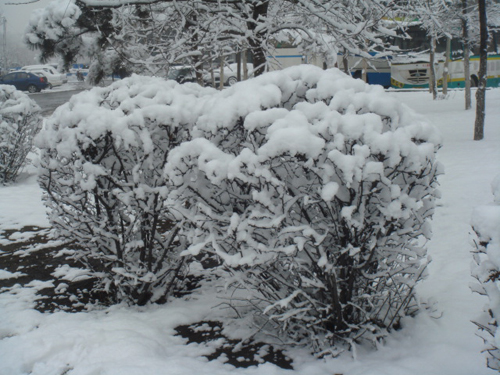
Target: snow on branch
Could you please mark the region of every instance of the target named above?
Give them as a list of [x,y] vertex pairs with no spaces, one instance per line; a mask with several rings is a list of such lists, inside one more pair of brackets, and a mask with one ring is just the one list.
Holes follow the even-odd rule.
[[499,285],[500,277],[500,174],[494,178],[492,185],[492,190],[494,198],[494,203],[487,206],[480,206],[475,208],[472,215],[472,227],[476,235],[474,239],[474,249],[473,253],[475,264],[472,268],[472,276],[479,282],[471,285],[471,289],[475,292],[488,297],[488,302],[485,307],[483,316],[473,321],[478,327],[478,334],[485,342],[484,352],[486,353],[488,367],[498,371],[500,368],[500,349],[498,325],[500,321],[500,289]]
[[5,184],[15,181],[21,168],[26,164],[26,159],[28,154],[32,149],[33,138],[41,128],[42,120],[40,107],[24,93],[9,85],[0,85],[0,183]]
[[[139,0],[93,0],[73,1],[55,0],[45,10],[33,16],[26,38],[28,44],[42,52],[40,58],[46,60],[54,55],[63,55],[66,64],[80,56],[93,60],[95,68],[90,71],[91,80],[97,81],[101,76],[119,71],[123,77],[131,73],[165,76],[172,64],[190,65],[199,68],[206,64],[212,65],[218,59],[246,51],[252,54],[256,76],[263,73],[268,63],[266,57],[272,55],[279,34],[284,30],[292,30],[300,35],[300,48],[316,55],[321,54],[327,66],[332,66],[336,63],[337,49],[344,48],[351,53],[370,58],[369,52],[385,46],[384,34],[395,36],[395,32],[385,27],[383,20],[393,18],[394,8],[381,0],[370,0],[361,2],[285,1],[261,1]],[[202,72],[198,71],[197,82],[202,83]]]
[[167,82],[161,79],[134,76],[103,89],[96,89],[76,95],[66,104],[57,110],[36,140],[41,152],[39,183],[44,192],[45,203],[50,210],[49,219],[61,237],[74,242],[78,248],[78,256],[100,281],[95,289],[105,291],[113,302],[126,301],[138,304],[165,301],[175,287],[182,284],[180,277],[185,270],[184,260],[178,256],[185,245],[180,235],[176,217],[163,202],[170,189],[162,177],[164,164],[170,150],[188,137],[190,126],[196,120],[196,113],[191,106],[191,100],[212,90],[193,85],[181,86],[172,81]]
[[[415,286],[424,276],[428,261],[424,244],[431,234],[429,222],[438,196],[436,177],[442,172],[435,156],[442,140],[434,127],[376,86],[370,86],[335,69],[326,70],[304,65],[266,74],[219,91],[198,86],[135,76],[103,89],[97,89],[74,96],[68,104],[58,109],[37,141],[42,150],[40,179],[52,222],[62,236],[73,239],[82,249],[80,254],[99,278],[101,288],[114,295],[114,300],[125,300],[140,304],[149,301],[164,301],[174,285],[181,285],[186,264],[203,263],[193,267],[207,280],[211,280],[240,316],[249,315],[268,332],[281,335],[283,341],[309,345],[319,355],[331,354],[364,340],[376,342],[400,324],[401,318],[419,311]],[[202,265],[209,258],[211,266]]]

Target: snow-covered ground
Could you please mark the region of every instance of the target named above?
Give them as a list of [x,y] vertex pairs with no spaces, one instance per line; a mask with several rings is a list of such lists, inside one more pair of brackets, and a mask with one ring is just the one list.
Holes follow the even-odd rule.
[[[132,307],[116,306],[105,310],[85,313],[41,313],[33,309],[35,291],[45,286],[39,281],[26,288],[14,287],[10,293],[0,294],[0,375],[105,375],[218,374],[272,375],[287,374],[327,375],[487,375],[495,372],[486,368],[482,340],[475,336],[476,326],[470,321],[481,314],[485,299],[469,290],[471,264],[470,223],[473,207],[493,202],[490,185],[495,175],[500,174],[500,89],[494,89],[487,92],[485,139],[479,142],[472,141],[474,111],[463,111],[463,91],[452,91],[447,100],[432,101],[432,96],[425,92],[390,92],[395,96],[434,122],[444,135],[444,145],[437,156],[444,165],[446,174],[440,177],[442,200],[433,221],[434,236],[427,247],[433,260],[429,268],[430,276],[418,286],[419,295],[436,309],[431,315],[424,314],[404,320],[402,330],[393,333],[378,351],[357,350],[354,356],[348,352],[336,359],[316,360],[300,349],[287,354],[294,360],[294,370],[284,370],[268,363],[242,370],[223,364],[223,360],[208,361],[203,355],[209,351],[205,346],[193,343],[186,345],[186,339],[175,335],[174,328],[180,324],[187,324],[205,319],[221,319],[222,311],[212,309],[216,297],[209,294],[192,296],[187,300],[178,300],[164,306]],[[25,226],[48,226],[33,168],[29,167],[14,186],[0,187],[0,230],[21,228]],[[0,278],[16,277],[20,275],[2,272]],[[5,240],[0,239],[0,249]]]

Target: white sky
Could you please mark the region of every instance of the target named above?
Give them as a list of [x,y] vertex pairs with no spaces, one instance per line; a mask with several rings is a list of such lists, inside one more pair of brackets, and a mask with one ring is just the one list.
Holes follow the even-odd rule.
[[[2,11],[7,20],[7,35],[13,38],[20,40],[28,24],[31,13],[35,9],[46,7],[52,0],[39,0],[33,3],[27,4],[20,4],[34,0],[0,0],[0,11]],[[5,5],[8,3],[15,3],[21,5]]]

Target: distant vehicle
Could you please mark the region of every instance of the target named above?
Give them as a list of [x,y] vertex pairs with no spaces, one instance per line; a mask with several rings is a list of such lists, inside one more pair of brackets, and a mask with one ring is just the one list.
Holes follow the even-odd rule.
[[[224,86],[231,86],[238,82],[237,75],[237,63],[231,63],[233,64],[226,65],[223,70]],[[218,87],[220,82],[220,67],[214,67],[213,69],[215,84],[216,87]],[[210,85],[212,84],[212,78],[210,73],[208,73],[203,76],[204,83]],[[253,64],[247,63],[248,78],[253,77]],[[241,75],[243,80],[243,65],[241,68]]]
[[[170,67],[167,79],[175,80],[179,83],[193,82],[197,83],[196,71],[193,66],[181,65],[177,66],[175,65]],[[225,66],[223,71],[224,79],[224,86],[233,86],[237,81],[237,64],[230,64]],[[212,86],[212,75],[205,70],[202,78],[205,86]],[[220,80],[220,67],[213,67],[213,77],[215,82],[215,86],[218,87]],[[247,64],[249,77],[253,77],[253,64]],[[243,68],[242,73],[243,75]]]
[[[428,60],[406,63],[394,64],[391,66],[392,88],[428,88],[430,76],[430,64]],[[448,70],[448,88],[461,88],[465,87],[464,62],[464,58],[449,61]],[[488,73],[486,87],[500,87],[500,54],[487,55],[487,69]],[[473,54],[470,58],[469,66],[470,82],[472,87],[478,87],[479,65],[479,56]],[[436,61],[435,65],[435,69],[437,80],[437,86],[441,87],[443,83],[444,61]]]
[[[431,42],[426,30],[419,23],[408,30],[413,39],[409,40],[399,39],[397,43],[403,43],[397,47],[411,51],[394,57],[391,66],[391,83],[393,88],[411,89],[418,88],[428,88],[431,74],[429,49]],[[465,88],[465,80],[463,48],[461,40],[455,38],[450,41],[450,54],[448,58],[447,83],[448,88]],[[500,41],[500,32],[496,30],[491,30],[491,40],[488,45],[487,68],[487,87],[500,87],[500,50],[498,41]],[[434,61],[436,78],[438,87],[443,85],[444,66],[446,58],[446,38],[439,38],[436,44],[436,56]],[[479,47],[474,45],[469,58],[469,75],[471,86],[477,87],[479,74]]]
[[13,72],[0,77],[0,84],[12,85],[15,86],[17,90],[27,91],[31,93],[39,92],[43,89],[46,89],[49,85],[46,77],[37,75],[29,72],[23,71],[16,71],[18,72]]
[[168,73],[167,78],[168,79],[177,81],[179,83],[193,82],[197,82],[196,77],[196,72],[194,68],[190,66],[171,66]]
[[49,84],[49,88],[62,85],[63,83],[67,83],[68,80],[66,75],[60,73],[53,67],[49,65],[32,65],[30,66],[24,66],[21,70],[37,74],[38,73],[43,74],[47,79]]

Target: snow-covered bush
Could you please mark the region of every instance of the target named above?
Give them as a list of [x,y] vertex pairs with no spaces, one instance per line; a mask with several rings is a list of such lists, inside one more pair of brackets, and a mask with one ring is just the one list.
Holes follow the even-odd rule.
[[179,273],[183,271],[183,261],[177,257],[177,249],[182,247],[182,238],[178,236],[178,225],[164,204],[168,189],[162,176],[164,166],[169,150],[187,137],[195,114],[191,106],[194,97],[212,91],[195,85],[181,86],[172,81],[134,76],[106,88],[96,89],[74,96],[69,102],[54,113],[37,139],[37,144],[41,151],[40,184],[43,190],[46,204],[50,209],[50,219],[60,236],[74,242],[79,250],[78,255],[101,281],[101,285],[115,301],[128,301],[140,304],[150,301],[162,301],[175,285]]
[[496,370],[500,370],[500,330],[498,330],[498,325],[500,321],[500,174],[494,180],[492,184],[492,190],[494,197],[494,204],[487,206],[480,206],[475,208],[472,217],[472,226],[476,235],[474,255],[475,264],[472,270],[472,275],[480,282],[472,285],[472,290],[482,295],[487,296],[489,301],[484,310],[485,312],[483,318],[476,321],[475,322],[479,329],[479,335],[485,342],[486,346],[484,350],[487,354],[487,361],[488,367]]
[[4,184],[15,180],[21,167],[25,164],[28,153],[31,151],[33,139],[37,132],[40,130],[42,119],[39,106],[25,94],[8,85],[0,85],[0,183]]
[[402,316],[416,311],[415,284],[424,276],[427,260],[424,242],[431,234],[429,223],[435,205],[437,177],[441,170],[434,157],[441,141],[436,129],[383,91],[382,87],[370,86],[335,69],[326,71],[310,66],[300,66],[269,74],[241,83],[204,100],[202,114],[193,130],[193,139],[170,151],[165,171],[172,187],[170,199],[190,224],[183,229],[191,244],[184,254],[210,253],[217,256],[223,265],[218,270],[231,297],[230,304],[241,314],[250,310],[269,327],[271,323],[293,342],[311,342],[316,353],[354,343],[361,337],[377,340],[389,329],[397,327]]

